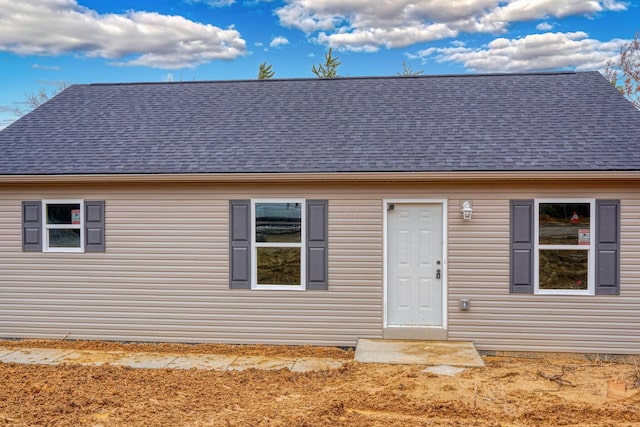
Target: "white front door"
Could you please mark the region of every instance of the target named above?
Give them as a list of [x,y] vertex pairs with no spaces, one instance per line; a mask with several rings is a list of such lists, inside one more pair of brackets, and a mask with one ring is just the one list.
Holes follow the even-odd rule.
[[435,203],[389,203],[387,210],[387,326],[410,326],[443,327],[443,205]]

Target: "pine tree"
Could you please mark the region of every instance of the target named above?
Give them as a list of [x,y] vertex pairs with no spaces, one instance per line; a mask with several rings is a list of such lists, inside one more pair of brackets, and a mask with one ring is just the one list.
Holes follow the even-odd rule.
[[325,60],[324,64],[318,64],[318,67],[312,65],[312,72],[319,78],[331,78],[340,77],[337,73],[337,67],[342,64],[337,57],[333,57],[332,52],[332,48],[329,48],[328,52],[325,55]]
[[268,64],[265,60],[259,67],[257,79],[261,80],[266,79],[271,79],[275,74],[275,73],[272,69],[272,65]]

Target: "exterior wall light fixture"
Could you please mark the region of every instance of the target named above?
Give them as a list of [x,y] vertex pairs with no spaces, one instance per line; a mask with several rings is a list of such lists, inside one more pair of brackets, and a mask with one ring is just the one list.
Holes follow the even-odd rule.
[[472,202],[467,200],[462,203],[461,210],[462,215],[464,220],[471,220],[472,216],[473,209],[472,208]]

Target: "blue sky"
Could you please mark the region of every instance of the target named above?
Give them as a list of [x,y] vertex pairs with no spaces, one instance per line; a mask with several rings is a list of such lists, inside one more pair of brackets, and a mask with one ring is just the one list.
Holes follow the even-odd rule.
[[330,46],[342,62],[338,72],[342,76],[367,76],[394,75],[401,71],[403,61],[415,71],[422,70],[427,74],[483,73],[561,70],[599,70],[640,28],[640,4],[635,0],[235,0],[0,0],[0,64],[2,75],[0,86],[0,129],[17,118],[9,111],[25,99],[26,94],[54,88],[58,82],[72,83],[247,79],[256,78],[259,64],[266,61],[272,65],[277,78],[314,77],[310,68],[321,61]]

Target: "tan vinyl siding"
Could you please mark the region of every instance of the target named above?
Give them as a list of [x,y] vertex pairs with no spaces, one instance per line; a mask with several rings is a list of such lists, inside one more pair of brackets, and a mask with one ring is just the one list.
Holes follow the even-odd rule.
[[[468,224],[461,220],[454,204],[450,208],[449,246],[449,338],[453,340],[472,340],[480,350],[555,351],[621,353],[640,353],[640,317],[636,314],[640,303],[640,194],[636,185],[623,185],[616,189],[598,188],[590,191],[589,187],[566,189],[553,185],[514,189],[506,188],[502,191],[481,191],[473,195],[474,205],[474,218]],[[621,199],[621,294],[617,296],[598,295],[594,296],[525,295],[509,293],[509,200],[533,198],[605,198]],[[471,312],[458,311],[458,302],[460,298],[471,299]]]
[[[20,191],[0,190],[0,337],[97,338],[102,339],[201,342],[318,344],[353,345],[357,336],[379,336],[382,319],[382,245],[380,205],[378,201],[331,200],[329,205],[330,291],[274,291],[228,290],[228,203],[231,198],[267,197],[328,197],[316,192],[269,191],[264,189],[247,193],[247,187],[228,193],[229,186],[189,185],[173,186],[165,185],[109,188],[88,191],[77,188],[31,188]],[[27,253],[21,251],[20,201],[58,198],[106,200],[106,253]]]
[[[640,190],[637,182],[560,184],[556,182],[506,184],[494,183],[378,183],[236,184],[194,183],[128,184],[72,186],[0,186],[0,337],[86,338],[159,341],[354,345],[358,337],[381,337],[383,326],[383,199],[448,199],[448,333],[451,340],[473,340],[480,349],[625,353],[640,353]],[[509,294],[509,200],[539,197],[596,198],[621,199],[622,226],[621,251],[622,283],[620,296],[546,296]],[[329,199],[329,291],[264,291],[228,289],[228,204],[230,199],[271,198]],[[63,254],[21,252],[20,202],[45,198],[77,198],[106,201],[106,253]],[[473,200],[473,220],[463,221],[459,212],[460,200]],[[472,300],[470,312],[457,311],[460,297]]]

